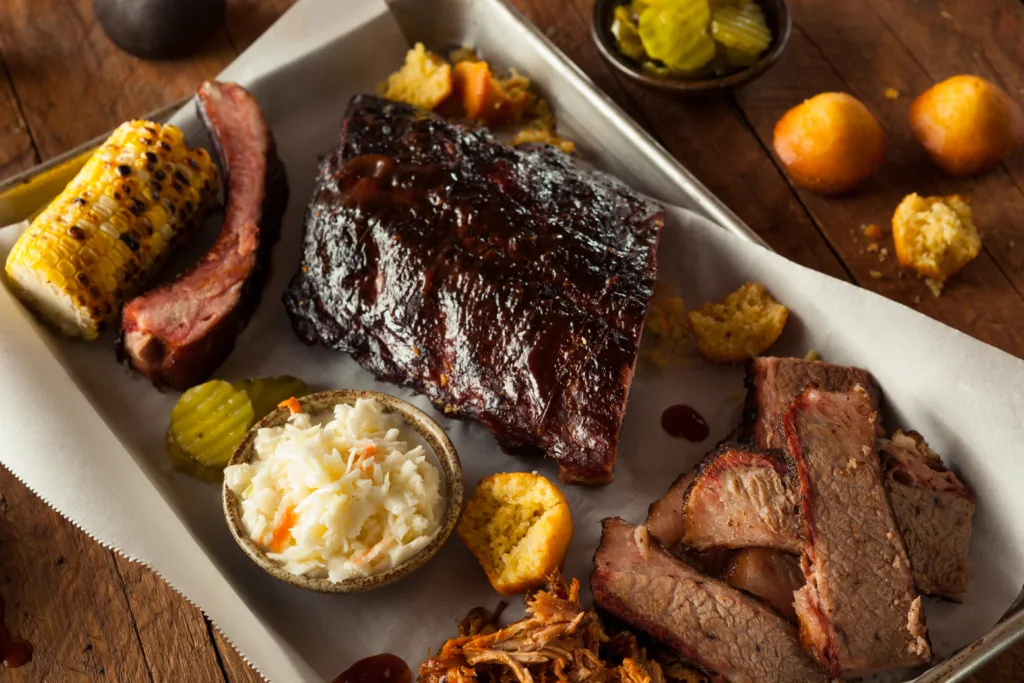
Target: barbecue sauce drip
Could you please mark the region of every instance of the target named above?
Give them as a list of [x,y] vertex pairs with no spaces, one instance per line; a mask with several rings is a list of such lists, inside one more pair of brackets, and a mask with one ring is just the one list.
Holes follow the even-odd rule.
[[6,623],[4,605],[2,598],[0,598],[0,655],[5,666],[9,668],[15,668],[23,666],[31,660],[33,649],[31,643],[23,639],[13,637]]
[[709,436],[710,430],[708,424],[702,415],[689,405],[678,404],[669,407],[662,413],[661,424],[664,430],[670,435],[677,438],[684,438],[690,441],[697,442],[703,441]]
[[334,679],[333,683],[411,683],[412,678],[410,669],[402,659],[392,654],[384,653],[365,658],[358,661]]

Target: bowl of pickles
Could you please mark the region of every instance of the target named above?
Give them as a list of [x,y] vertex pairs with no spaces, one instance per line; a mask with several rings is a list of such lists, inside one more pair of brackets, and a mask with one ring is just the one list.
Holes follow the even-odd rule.
[[604,58],[626,76],[645,86],[662,91],[686,94],[700,94],[730,89],[752,81],[767,71],[777,60],[788,42],[791,30],[791,17],[785,0],[595,0],[593,20],[593,36]]

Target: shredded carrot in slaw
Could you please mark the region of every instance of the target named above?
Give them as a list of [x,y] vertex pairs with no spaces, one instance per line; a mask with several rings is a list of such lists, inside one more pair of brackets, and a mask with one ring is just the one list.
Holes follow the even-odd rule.
[[295,512],[295,505],[291,505],[284,511],[280,522],[274,529],[270,545],[272,551],[278,553],[283,551],[289,535],[297,519]]
[[298,401],[295,397],[291,397],[285,400],[278,404],[278,408],[287,407],[292,415],[297,414],[302,412],[301,407]]
[[371,556],[374,556],[378,554],[388,546],[395,541],[395,537],[391,536],[387,536],[369,549],[352,557],[350,561],[356,564],[365,564]]

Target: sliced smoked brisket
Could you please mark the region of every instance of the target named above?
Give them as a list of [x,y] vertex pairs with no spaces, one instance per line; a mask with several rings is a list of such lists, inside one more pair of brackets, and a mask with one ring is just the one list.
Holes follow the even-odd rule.
[[[777,431],[779,419],[795,396],[808,387],[813,386],[826,391],[848,391],[858,384],[866,389],[877,413],[881,396],[876,383],[868,371],[858,368],[841,366],[818,361],[807,361],[799,358],[757,357],[748,362],[746,373],[747,396],[744,408],[743,419],[739,432],[742,441],[748,441],[758,448],[765,449],[781,447]],[[878,436],[884,436],[880,415],[877,420]]]
[[558,460],[562,479],[571,482],[602,483],[610,481],[641,332],[656,280],[656,252],[664,211],[610,176],[580,169],[570,158],[552,147],[515,148],[502,144],[485,129],[451,123],[428,112],[371,96],[356,96],[349,105],[339,145],[321,164],[314,195],[307,211],[302,264],[284,298],[294,329],[303,341],[345,351],[379,378],[424,392],[447,416],[480,420],[510,453],[544,453]]
[[832,392],[811,388],[798,395],[782,416],[780,434],[797,467],[805,542],[802,563],[807,584],[795,595],[802,642],[833,677],[854,677],[888,669],[920,665],[931,657],[921,605],[902,538],[890,506],[875,445],[875,407],[867,391],[858,386],[848,391]]
[[734,444],[723,444],[708,454],[697,468],[695,477],[684,493],[682,511],[682,544],[698,550],[759,547],[774,548],[796,554],[802,551],[802,543],[799,537],[798,507],[795,492],[795,470],[781,451],[761,451]]
[[967,563],[975,501],[973,493],[956,475],[944,466],[941,459],[917,432],[897,432],[889,439],[879,439],[878,444],[891,503],[904,539],[914,572],[915,583],[920,591],[958,602],[963,600],[967,587]]
[[824,682],[826,677],[801,648],[795,627],[766,605],[719,580],[707,576],[667,553],[648,533],[645,527],[635,527],[619,519],[605,519],[600,547],[595,555],[591,586],[597,606],[671,647],[681,656],[733,683],[801,683],[807,681]]

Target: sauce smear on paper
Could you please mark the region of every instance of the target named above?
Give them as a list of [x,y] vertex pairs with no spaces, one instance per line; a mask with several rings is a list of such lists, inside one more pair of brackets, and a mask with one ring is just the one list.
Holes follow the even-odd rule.
[[4,611],[4,603],[0,597],[0,655],[5,666],[9,668],[15,668],[25,665],[31,660],[33,649],[31,643],[23,639],[13,637],[6,623]]
[[333,683],[411,683],[412,678],[410,669],[402,659],[392,654],[385,653],[365,658],[358,661],[334,679]]
[[690,441],[699,442],[707,438],[710,432],[708,424],[702,415],[689,405],[679,404],[669,407],[662,413],[661,424],[664,430],[670,435],[677,438],[684,438]]

